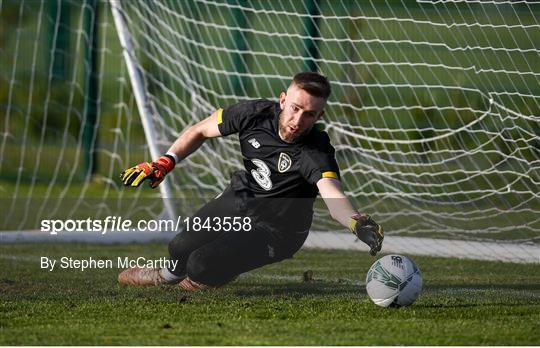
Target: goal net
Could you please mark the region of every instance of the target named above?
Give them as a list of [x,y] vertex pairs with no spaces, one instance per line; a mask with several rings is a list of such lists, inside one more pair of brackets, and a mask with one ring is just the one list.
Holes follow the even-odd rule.
[[[181,131],[221,107],[257,97],[275,100],[297,72],[313,69],[327,75],[334,89],[322,122],[334,145],[346,192],[359,210],[371,213],[386,229],[388,240],[451,240],[492,253],[495,245],[503,245],[503,252],[518,257],[521,252],[511,246],[537,246],[540,234],[540,94],[539,1],[427,1],[407,2],[307,0],[303,1],[111,1],[124,26],[115,23],[108,4],[99,9],[99,68],[98,119],[95,123],[97,161],[101,164],[93,182],[81,172],[85,110],[84,48],[90,39],[85,33],[84,6],[73,1],[69,27],[62,27],[61,14],[53,18],[43,2],[1,4],[3,20],[8,4],[17,9],[10,18],[19,29],[9,33],[2,27],[2,86],[0,115],[5,126],[0,150],[2,187],[10,192],[9,200],[24,200],[42,187],[42,199],[31,218],[40,220],[50,207],[50,196],[71,196],[81,205],[94,193],[105,211],[120,200],[129,198],[135,210],[153,192],[143,190],[127,194],[116,178],[124,168],[151,157],[140,118],[148,117],[154,129],[152,137],[158,150],[164,152]],[[187,214],[227,186],[230,171],[243,167],[237,139],[233,136],[207,141],[197,153],[185,160],[167,180],[174,197],[188,200],[177,213]],[[60,56],[72,63],[59,99],[53,68]],[[326,232],[339,230],[319,203],[312,230]],[[351,241],[350,235],[333,232],[312,243],[329,249]],[[57,39],[68,30],[71,44],[69,51],[58,53]],[[142,80],[132,86],[125,56],[138,71]],[[145,98],[146,116],[137,106],[133,91],[140,88]],[[117,43],[119,31],[127,35],[134,46],[128,51]],[[44,24],[52,28],[51,42],[37,39]],[[31,23],[19,21],[31,9]],[[156,200],[148,210],[163,209]]]

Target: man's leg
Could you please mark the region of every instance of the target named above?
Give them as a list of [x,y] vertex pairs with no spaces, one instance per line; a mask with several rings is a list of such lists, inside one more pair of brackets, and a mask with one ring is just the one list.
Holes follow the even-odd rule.
[[[231,217],[238,216],[234,191],[228,187],[221,195],[204,205],[194,216],[190,218],[191,223],[191,230],[185,228],[172,239],[169,244],[169,251],[170,259],[178,261],[175,269],[168,269],[170,273],[180,278],[185,278],[188,260],[191,254],[202,246],[215,240],[226,233],[223,229],[215,228],[213,221],[214,217],[223,222],[225,217]],[[193,223],[195,218],[199,218],[202,225],[208,218],[211,223],[209,228],[195,228]]]
[[[186,267],[189,256],[195,250],[219,237],[219,236],[225,232],[212,229],[190,229],[185,228],[173,238],[169,244],[169,249],[170,259],[178,261],[175,269],[141,268],[131,268],[124,271],[119,274],[118,280],[120,284],[129,285],[157,285],[171,283],[177,283],[181,280],[186,277]],[[222,219],[226,216],[233,216],[237,215],[234,195],[233,190],[227,189],[223,194],[204,205],[191,219],[198,217],[204,222],[207,218],[212,219],[215,217]]]
[[[169,250],[170,260],[177,260],[176,268],[172,269],[146,268],[140,268],[136,267],[125,270],[118,275],[118,282],[123,285],[149,285],[172,284],[177,283],[186,277],[186,266],[191,253],[205,244],[214,240],[226,232],[218,229],[190,229],[185,228],[173,238],[169,244]],[[203,222],[207,219],[211,220],[216,217],[223,221],[223,217],[231,217],[238,216],[237,200],[232,189],[229,186],[221,195],[207,203],[191,218],[191,222],[196,217],[200,218]]]
[[204,245],[191,253],[187,262],[187,277],[178,285],[185,290],[192,291],[210,287],[219,287],[235,279],[238,275],[254,269],[292,257],[295,252],[299,250],[308,234],[292,238],[291,242],[285,247],[276,245],[273,238],[264,230],[258,229],[250,231],[230,232],[221,236],[215,240]]

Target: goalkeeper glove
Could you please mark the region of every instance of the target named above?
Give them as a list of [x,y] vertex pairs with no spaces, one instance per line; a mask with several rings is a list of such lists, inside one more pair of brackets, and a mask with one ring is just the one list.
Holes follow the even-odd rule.
[[163,181],[167,173],[173,169],[175,165],[175,161],[173,157],[169,155],[164,155],[154,162],[144,162],[123,171],[120,175],[121,180],[125,186],[129,186],[138,187],[144,180],[148,179],[150,180],[149,187],[155,188]]
[[374,256],[381,250],[382,244],[384,237],[384,231],[382,226],[378,224],[372,219],[370,215],[366,214],[355,214],[351,219],[349,226],[351,232],[355,234],[356,236],[370,247],[370,254]]

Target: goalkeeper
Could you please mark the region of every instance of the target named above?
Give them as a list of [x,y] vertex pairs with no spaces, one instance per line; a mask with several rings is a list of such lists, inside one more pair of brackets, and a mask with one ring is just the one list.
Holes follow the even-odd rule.
[[358,214],[343,192],[334,150],[326,132],[319,129],[315,123],[323,117],[325,105],[331,91],[327,78],[317,73],[305,72],[295,75],[287,91],[281,93],[277,102],[262,99],[242,102],[216,111],[209,117],[185,130],[173,144],[167,153],[155,162],[142,163],[123,172],[120,177],[124,185],[136,187],[147,179],[151,187],[156,188],[177,164],[200,147],[206,139],[238,133],[245,170],[233,173],[230,184],[223,193],[202,207],[195,215],[200,221],[221,222],[226,218],[241,217],[250,219],[239,229],[226,231],[217,227],[196,229],[185,228],[169,244],[170,259],[178,261],[175,269],[132,268],[119,273],[120,284],[140,285],[179,284],[180,288],[190,291],[221,286],[235,279],[239,274],[292,257],[301,247],[307,238],[313,215],[313,204],[318,193],[322,196],[333,218],[347,228],[369,246],[372,256],[381,250],[384,230],[368,214]]

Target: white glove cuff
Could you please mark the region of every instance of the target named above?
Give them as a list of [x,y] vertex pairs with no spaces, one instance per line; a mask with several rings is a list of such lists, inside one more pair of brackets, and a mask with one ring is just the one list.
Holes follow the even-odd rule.
[[169,151],[165,154],[168,155],[174,158],[175,164],[176,165],[179,161],[178,157],[174,152],[170,151]]

